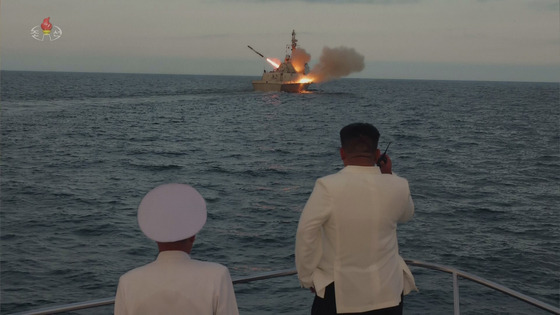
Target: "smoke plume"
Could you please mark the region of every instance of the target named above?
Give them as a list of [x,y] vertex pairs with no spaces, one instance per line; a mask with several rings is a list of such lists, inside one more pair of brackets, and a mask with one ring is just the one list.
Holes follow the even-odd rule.
[[315,65],[311,70],[309,74],[313,79],[314,82],[324,82],[346,76],[354,72],[359,72],[363,70],[365,66],[364,63],[364,57],[358,53],[352,48],[342,47],[334,48],[324,47],[318,64]]
[[296,48],[292,53],[291,61],[296,71],[300,72],[304,72],[305,64],[309,62],[311,58],[311,55],[306,52],[305,49],[300,48]]

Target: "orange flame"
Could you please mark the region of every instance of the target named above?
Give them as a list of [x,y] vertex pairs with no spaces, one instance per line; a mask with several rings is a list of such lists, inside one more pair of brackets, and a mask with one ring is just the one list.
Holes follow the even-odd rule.
[[266,59],[275,69],[279,67],[279,66],[281,66],[270,59],[268,58]]
[[313,79],[309,77],[304,77],[300,79],[298,83],[312,83],[313,81]]

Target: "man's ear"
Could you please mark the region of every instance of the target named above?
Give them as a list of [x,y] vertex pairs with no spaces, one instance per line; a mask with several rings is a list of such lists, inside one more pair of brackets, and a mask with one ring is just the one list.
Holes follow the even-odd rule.
[[374,160],[376,164],[380,157],[381,156],[380,149],[376,149],[374,156]]
[[349,165],[347,164],[347,160],[348,156],[347,155],[343,148],[340,148],[340,156],[344,166],[345,166]]

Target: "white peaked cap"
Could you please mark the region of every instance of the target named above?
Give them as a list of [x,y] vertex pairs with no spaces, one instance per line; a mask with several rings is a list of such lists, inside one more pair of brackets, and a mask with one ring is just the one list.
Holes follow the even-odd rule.
[[189,185],[172,183],[161,185],[153,189],[145,195],[140,204],[138,210],[138,223],[143,233],[149,238],[157,242],[174,242],[186,239],[198,233],[206,223],[207,213],[205,201],[198,191]]

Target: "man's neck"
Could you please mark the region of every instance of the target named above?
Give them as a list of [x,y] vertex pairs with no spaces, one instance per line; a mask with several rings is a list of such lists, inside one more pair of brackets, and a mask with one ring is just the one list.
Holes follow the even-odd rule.
[[369,156],[352,156],[354,157],[349,157],[347,158],[343,161],[345,166],[367,166],[371,167],[375,166],[375,163],[373,157]]
[[159,252],[168,251],[182,251],[187,253],[188,255],[191,252],[195,238],[195,236],[192,237],[184,240],[183,240],[175,242],[157,242]]

